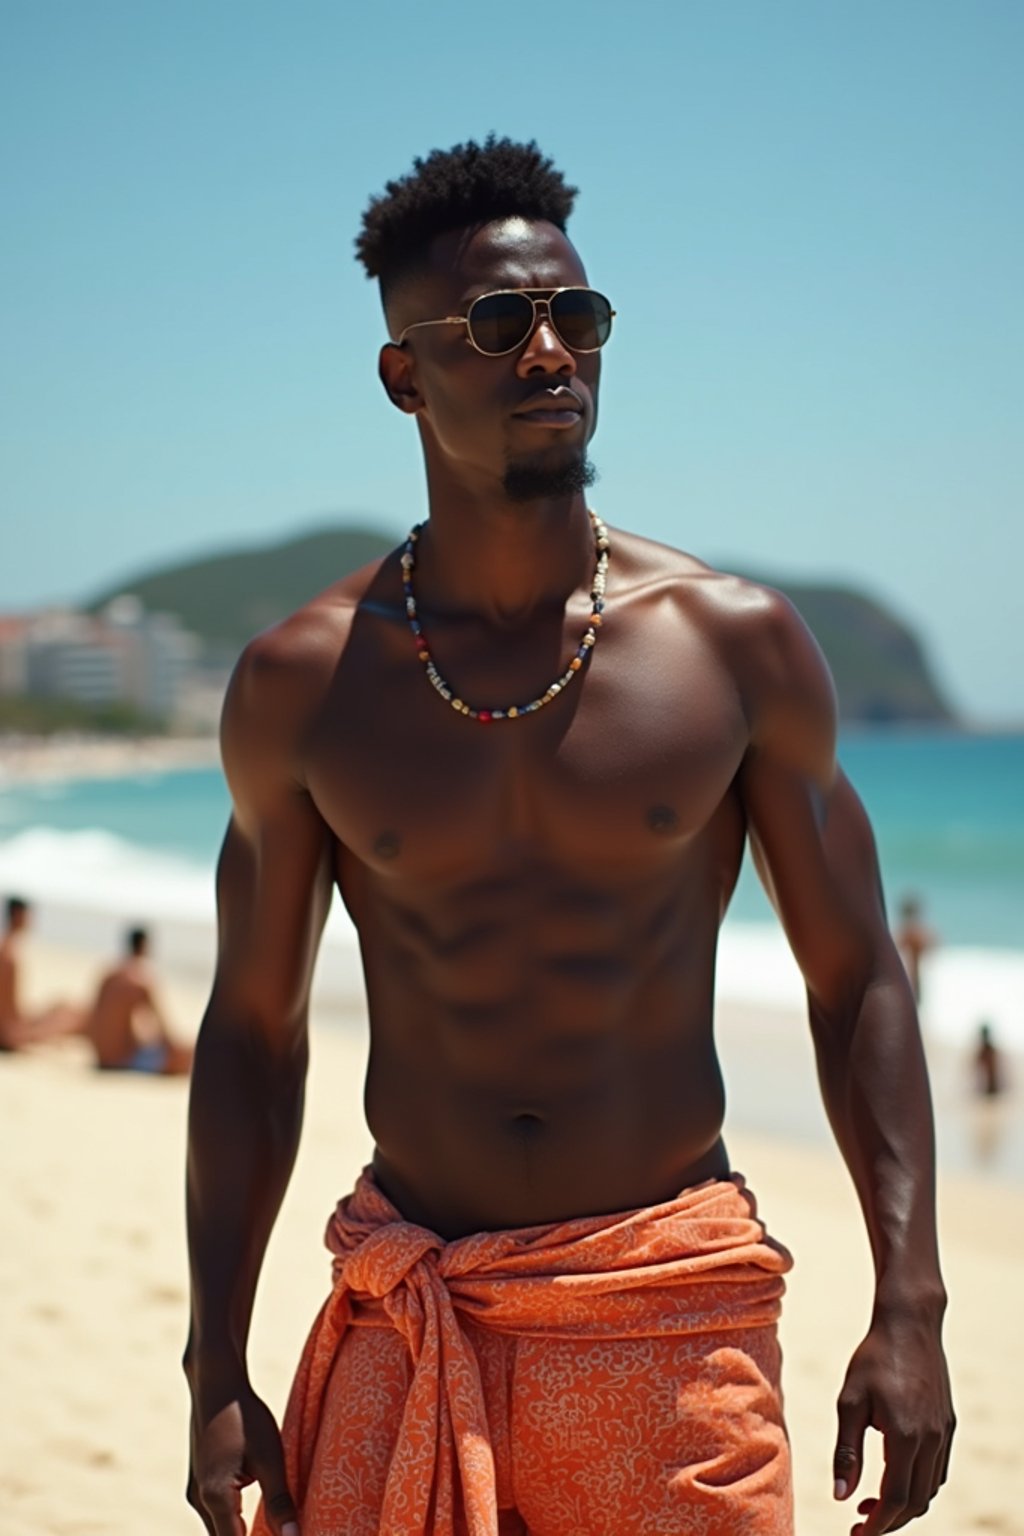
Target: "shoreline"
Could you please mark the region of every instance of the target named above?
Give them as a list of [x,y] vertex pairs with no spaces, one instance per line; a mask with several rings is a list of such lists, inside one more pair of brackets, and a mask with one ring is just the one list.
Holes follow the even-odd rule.
[[161,736],[122,737],[100,734],[57,733],[44,738],[17,733],[0,734],[0,789],[25,785],[125,777],[145,773],[158,773],[198,767],[217,767],[220,760],[217,736]]

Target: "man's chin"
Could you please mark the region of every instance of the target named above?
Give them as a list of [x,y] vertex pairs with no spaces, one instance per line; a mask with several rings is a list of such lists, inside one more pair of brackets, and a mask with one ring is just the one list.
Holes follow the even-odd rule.
[[503,488],[508,499],[515,502],[524,502],[576,495],[592,486],[597,478],[596,468],[584,453],[576,451],[564,455],[547,453],[513,461],[508,464],[503,479]]

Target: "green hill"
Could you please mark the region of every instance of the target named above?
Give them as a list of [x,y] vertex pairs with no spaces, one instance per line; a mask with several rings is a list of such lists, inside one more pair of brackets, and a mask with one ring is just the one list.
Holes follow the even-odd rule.
[[[213,659],[230,660],[252,635],[287,615],[330,583],[393,549],[399,540],[371,526],[335,526],[271,546],[243,548],[138,575],[118,582],[87,605],[94,610],[120,593],[133,592],[148,610],[172,613],[205,642]],[[953,715],[934,680],[919,640],[890,611],[857,590],[798,582],[776,577],[769,582],[789,597],[817,637],[834,673],[844,721],[878,724],[952,721]]]
[[875,600],[854,589],[800,582],[745,572],[752,579],[777,588],[790,599],[816,637],[834,676],[844,722],[883,725],[899,723],[952,723],[955,717],[936,683],[922,645],[911,629]]
[[399,541],[376,528],[355,525],[322,529],[276,545],[240,548],[125,578],[89,602],[89,610],[97,610],[119,593],[131,592],[147,610],[175,614],[189,631],[199,636],[216,653],[236,654],[251,636],[282,619],[328,585],[393,549]]

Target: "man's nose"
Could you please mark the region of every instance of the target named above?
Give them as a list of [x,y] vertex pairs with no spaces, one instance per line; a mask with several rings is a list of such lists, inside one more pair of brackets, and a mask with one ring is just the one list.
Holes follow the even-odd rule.
[[521,376],[544,374],[572,376],[577,370],[575,357],[564,344],[553,326],[549,315],[542,310],[517,361],[517,373]]

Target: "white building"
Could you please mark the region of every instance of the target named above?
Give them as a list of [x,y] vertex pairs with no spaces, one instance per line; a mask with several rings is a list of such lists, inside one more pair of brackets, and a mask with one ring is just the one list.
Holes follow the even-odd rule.
[[184,630],[176,617],[163,613],[147,614],[134,596],[123,596],[114,600],[104,611],[105,620],[114,630],[132,637],[134,663],[127,696],[140,712],[157,719],[172,720],[177,716],[186,682],[200,655],[201,647],[198,638]]
[[0,696],[22,695],[27,691],[27,633],[28,621],[22,616],[0,616]]
[[98,617],[69,610],[49,610],[25,620],[24,667],[20,691],[48,697],[69,699],[87,705],[126,704],[151,719],[169,723],[175,719],[186,678],[199,656],[200,644],[172,615],[147,613],[136,598],[126,595],[113,600]]

